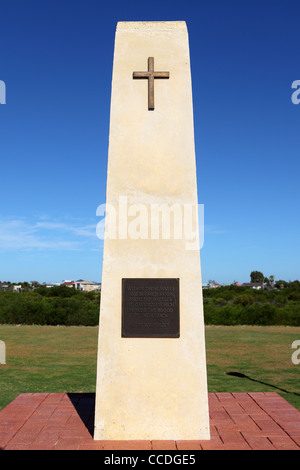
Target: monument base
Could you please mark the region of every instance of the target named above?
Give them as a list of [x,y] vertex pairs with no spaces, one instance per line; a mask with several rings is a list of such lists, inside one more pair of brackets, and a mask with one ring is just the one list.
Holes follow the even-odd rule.
[[300,450],[300,412],[276,393],[208,393],[209,404],[211,439],[202,441],[172,440],[99,441],[93,439],[95,395],[86,393],[28,393],[21,394],[0,412],[0,450],[155,450],[248,450]]

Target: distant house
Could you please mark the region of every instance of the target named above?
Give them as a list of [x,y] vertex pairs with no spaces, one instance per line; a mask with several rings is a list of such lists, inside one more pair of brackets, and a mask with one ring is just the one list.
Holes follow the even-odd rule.
[[62,285],[73,288],[75,287],[75,282],[73,281],[63,281],[61,285]]
[[76,290],[85,291],[83,292],[100,291],[101,289],[101,284],[91,281],[81,280],[79,280],[74,282],[75,288]]
[[17,292],[18,293],[22,291],[22,286],[20,285],[13,285],[13,292]]
[[259,290],[260,289],[262,288],[262,284],[260,283],[255,282],[253,283],[249,282],[251,283],[243,283],[243,287],[246,287]]
[[211,288],[216,288],[221,287],[221,285],[217,283],[209,283],[208,287]]

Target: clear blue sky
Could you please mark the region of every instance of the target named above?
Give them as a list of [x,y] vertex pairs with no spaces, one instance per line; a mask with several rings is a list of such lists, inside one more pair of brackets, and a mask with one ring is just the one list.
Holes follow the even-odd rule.
[[213,279],[220,283],[247,282],[251,270],[260,270],[267,276],[288,280],[300,279],[300,220],[299,216],[300,174],[300,106],[292,103],[292,81],[300,79],[300,2],[291,0],[218,0],[194,1],[160,0],[146,1],[54,0],[2,0],[0,7],[0,79],[6,83],[7,92],[6,105],[0,105],[0,160],[1,164],[0,249],[0,281],[20,281],[59,282],[64,279],[101,280],[102,243],[96,236],[97,206],[105,202],[110,98],[114,35],[117,21],[186,20],[189,31],[193,92],[199,202],[205,206],[205,239],[201,253],[203,282]]

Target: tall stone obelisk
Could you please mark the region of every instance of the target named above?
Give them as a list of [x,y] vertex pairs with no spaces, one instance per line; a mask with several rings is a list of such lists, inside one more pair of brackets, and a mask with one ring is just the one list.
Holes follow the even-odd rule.
[[[210,439],[209,426],[202,288],[197,214],[192,217],[194,229],[189,231],[187,217],[198,205],[195,158],[192,98],[188,36],[185,22],[119,22],[116,31],[112,87],[106,204],[107,208],[104,246],[99,334],[94,438],[114,440],[147,439]],[[161,209],[161,219],[153,217]]]

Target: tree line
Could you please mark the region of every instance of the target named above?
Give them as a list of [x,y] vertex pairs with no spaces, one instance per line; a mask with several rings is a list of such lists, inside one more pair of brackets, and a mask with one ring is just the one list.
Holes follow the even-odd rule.
[[225,325],[281,325],[300,326],[300,281],[293,281],[280,286],[279,288],[269,289],[254,289],[247,287],[233,285],[220,287],[215,289],[209,289],[203,290],[204,315],[206,324]]
[[68,326],[73,325],[94,326],[98,325],[99,317],[100,293],[88,292],[84,292],[62,285],[49,288],[43,286],[37,287],[31,291],[24,291],[19,293],[7,292],[0,292],[0,324],[55,325],[63,325]]
[[[300,326],[300,282],[297,280],[292,282],[280,281],[271,288],[252,289],[247,287],[232,285],[209,289],[203,289],[204,318],[206,325],[283,325]],[[62,285],[49,288],[40,285],[33,289],[17,293],[6,291],[0,292],[0,324],[73,325],[96,326],[99,320],[100,293],[79,291]]]

